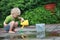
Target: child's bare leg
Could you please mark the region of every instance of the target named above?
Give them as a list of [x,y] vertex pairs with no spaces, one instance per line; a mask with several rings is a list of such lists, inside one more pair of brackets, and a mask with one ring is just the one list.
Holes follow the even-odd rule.
[[[18,22],[15,22],[14,28],[15,26],[15,28],[18,27]],[[14,30],[15,32],[15,29]]]
[[12,31],[13,27],[14,27],[15,23],[13,20],[11,23],[10,21],[10,26],[9,33],[14,33],[16,32]]
[[15,22],[15,27],[18,27],[18,22]]

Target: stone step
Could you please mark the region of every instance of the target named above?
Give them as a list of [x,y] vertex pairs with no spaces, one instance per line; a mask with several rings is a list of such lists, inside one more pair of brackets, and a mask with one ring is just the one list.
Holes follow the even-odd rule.
[[0,38],[1,37],[13,36],[24,35],[28,35],[35,34],[36,36],[36,33],[29,32],[25,32],[23,33],[16,33],[12,34],[10,33],[6,33],[0,34]]
[[[39,39],[41,38],[37,39],[39,38],[30,38],[20,39],[14,38],[16,39],[3,39],[4,40],[60,40],[60,37],[51,37],[47,38]],[[2,39],[1,39],[1,40],[2,40]]]

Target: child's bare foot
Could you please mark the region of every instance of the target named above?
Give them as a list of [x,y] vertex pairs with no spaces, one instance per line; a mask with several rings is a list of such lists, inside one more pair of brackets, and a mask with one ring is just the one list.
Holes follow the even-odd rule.
[[13,31],[9,31],[9,33],[16,33]]

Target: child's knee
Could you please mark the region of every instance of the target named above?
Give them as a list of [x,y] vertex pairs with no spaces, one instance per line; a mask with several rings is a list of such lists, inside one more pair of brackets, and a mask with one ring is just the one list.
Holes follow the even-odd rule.
[[15,22],[15,25],[18,26],[18,22]]
[[12,21],[9,23],[14,25],[15,23],[16,22]]

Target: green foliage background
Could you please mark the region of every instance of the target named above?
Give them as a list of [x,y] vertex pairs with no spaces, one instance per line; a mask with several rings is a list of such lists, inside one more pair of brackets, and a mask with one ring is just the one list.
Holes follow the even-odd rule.
[[[44,23],[49,24],[56,23],[60,23],[60,0],[0,0],[0,27],[2,27],[4,19],[6,18],[6,16],[10,14],[10,10],[15,7],[19,7],[20,8],[22,12],[21,16],[25,19],[28,19],[31,26],[32,25],[33,25],[37,23]],[[44,8],[44,5],[49,3],[56,3],[56,7],[54,11],[56,12],[53,14],[49,11]]]

